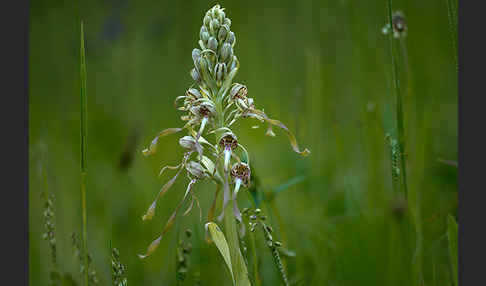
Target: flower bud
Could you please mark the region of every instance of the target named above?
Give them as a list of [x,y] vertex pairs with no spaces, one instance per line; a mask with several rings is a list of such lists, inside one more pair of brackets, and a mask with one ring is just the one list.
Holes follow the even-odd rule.
[[[236,68],[238,64],[238,61],[236,55],[232,55],[231,58],[231,62],[229,66],[229,72],[230,72]],[[231,48],[231,53],[233,53],[233,51]]]
[[227,42],[233,46],[235,42],[235,36],[234,32],[230,31],[227,36],[226,41]]
[[206,14],[203,20],[204,25],[207,27],[208,27],[210,26],[211,18],[208,14]]
[[185,136],[179,139],[179,145],[184,148],[190,150],[195,150],[196,148],[196,140],[191,136]]
[[229,28],[228,28],[224,25],[222,25],[219,30],[218,35],[218,40],[219,42],[223,42],[226,38],[226,37],[228,34]]
[[210,30],[211,34],[216,34],[220,26],[220,22],[217,20],[219,19],[213,18],[210,23]]
[[223,62],[227,62],[226,61],[232,53],[232,49],[230,44],[228,43],[224,43],[221,49],[221,59],[219,59]]
[[223,25],[226,25],[229,29],[231,26],[231,20],[229,18],[225,18],[223,22]]
[[217,4],[210,9],[211,14],[210,14],[213,18],[217,18],[219,15],[219,13],[221,9],[219,4]]
[[208,45],[207,43],[208,48],[214,51],[215,53],[217,50],[218,46],[218,42],[215,37],[210,37],[208,41]]
[[198,179],[201,179],[205,177],[206,175],[204,171],[206,170],[202,167],[202,165],[194,161],[190,161],[186,166],[186,170],[192,175]]
[[231,99],[245,99],[247,96],[247,87],[243,85],[238,83],[234,85],[230,92]]
[[207,44],[208,39],[210,38],[210,34],[207,32],[203,32],[201,35],[201,39],[205,45],[206,44]]
[[186,97],[188,97],[190,99],[195,100],[203,97],[201,93],[196,89],[194,88],[190,88],[190,89],[186,91]]
[[218,16],[219,16],[218,18],[221,23],[223,23],[223,22],[225,18],[225,14],[224,10],[221,9]]
[[192,50],[192,56],[195,66],[197,62],[197,61],[199,58],[200,56],[201,58],[201,50],[196,48]]
[[226,72],[226,64],[224,63],[219,63],[215,65],[214,73],[216,81],[222,81],[224,76],[225,76]]
[[208,31],[206,27],[206,26],[202,25],[204,26],[201,26],[200,35],[200,39],[205,43],[206,43],[210,36]]
[[201,81],[201,77],[197,70],[195,69],[197,68],[193,68],[193,70],[192,68],[190,72],[192,79],[193,77],[193,80],[199,83]]

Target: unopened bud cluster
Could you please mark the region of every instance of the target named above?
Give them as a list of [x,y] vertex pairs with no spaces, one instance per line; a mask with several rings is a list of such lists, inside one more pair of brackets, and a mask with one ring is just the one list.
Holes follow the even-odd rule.
[[226,15],[223,9],[217,5],[207,11],[203,19],[203,23],[200,29],[199,36],[199,43],[200,49],[196,48],[191,52],[195,67],[191,71],[192,78],[199,84],[203,83],[210,85],[216,83],[219,87],[226,75],[237,69],[238,63],[237,57],[234,54],[233,49],[236,39],[234,32],[231,31],[231,21]]

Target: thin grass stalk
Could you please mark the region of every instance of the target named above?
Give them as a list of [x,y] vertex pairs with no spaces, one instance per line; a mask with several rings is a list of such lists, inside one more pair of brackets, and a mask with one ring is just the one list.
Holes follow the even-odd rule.
[[456,72],[458,71],[458,67],[457,36],[457,23],[456,8],[455,4],[453,0],[447,0],[448,18],[449,25],[451,37],[452,47],[453,45],[454,58],[456,70]]
[[[393,34],[392,32],[388,34],[389,40],[391,58],[393,73],[393,82],[396,95],[396,112],[397,134],[397,138],[399,145],[400,154],[401,174],[401,185],[404,194],[406,198],[408,193],[407,186],[407,182],[405,156],[404,154],[405,150],[405,140],[404,123],[403,104],[403,100],[400,88],[399,73],[398,66],[397,62],[395,58],[395,49],[393,39]],[[393,0],[387,0],[388,4],[388,13],[389,19],[390,31],[393,31],[392,1]]]
[[262,228],[264,235],[266,243],[271,252],[274,263],[278,271],[279,275],[282,280],[282,283],[286,286],[290,286],[289,280],[288,279],[278,250],[277,247],[274,242],[268,226],[262,221],[261,220],[260,224]]
[[258,269],[258,258],[256,253],[256,249],[255,236],[253,232],[249,232],[251,246],[252,250],[253,266],[253,270],[254,282],[256,286],[260,286],[261,284],[261,282]]
[[82,222],[84,269],[84,283],[86,286],[89,284],[88,273],[88,262],[87,239],[87,221],[86,198],[87,169],[87,106],[86,83],[86,66],[85,57],[84,34],[84,28],[82,20],[81,22],[81,37],[80,60],[80,69],[81,91],[81,162],[81,168],[80,166],[81,179],[82,212]]

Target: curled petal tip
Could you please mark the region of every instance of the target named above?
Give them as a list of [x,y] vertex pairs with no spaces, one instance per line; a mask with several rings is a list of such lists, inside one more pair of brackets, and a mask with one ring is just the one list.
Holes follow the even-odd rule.
[[310,150],[309,151],[306,147],[304,150],[304,151],[301,152],[300,155],[304,156],[304,157],[309,155],[311,153]]
[[142,219],[143,221],[150,220],[152,219],[155,213],[156,201],[154,201],[151,205],[147,211],[145,215],[143,215]]
[[151,154],[152,156],[152,152],[150,152],[150,151],[147,147],[146,149],[142,150],[143,155],[146,157],[150,156]]

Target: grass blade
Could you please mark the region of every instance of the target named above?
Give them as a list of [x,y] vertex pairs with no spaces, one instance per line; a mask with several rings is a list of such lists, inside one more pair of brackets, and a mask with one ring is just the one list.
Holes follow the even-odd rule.
[[87,169],[87,106],[86,83],[86,66],[85,55],[84,32],[83,22],[81,20],[80,51],[80,70],[81,92],[81,129],[81,164],[80,168],[81,172],[81,185],[82,207],[83,248],[84,266],[84,281],[86,286],[88,285],[88,262],[87,239],[87,223],[86,200],[86,191]]
[[[395,57],[395,50],[393,36],[393,32],[388,33],[389,40],[390,50],[392,66],[393,70],[393,83],[395,91],[396,97],[396,113],[397,135],[398,143],[399,143],[401,170],[402,177],[401,178],[401,185],[406,198],[408,193],[407,188],[406,164],[404,155],[405,153],[405,138],[404,123],[403,100],[400,86],[399,75],[399,69],[397,61]],[[390,31],[393,31],[393,21],[392,4],[392,0],[387,0],[388,4],[388,15],[389,19]]]
[[456,71],[458,71],[458,64],[457,43],[457,25],[456,6],[453,0],[447,0],[448,18],[451,37],[454,55],[454,58],[456,67]]
[[209,231],[211,237],[222,256],[226,264],[227,265],[231,275],[234,286],[235,284],[235,278],[233,273],[231,260],[229,247],[225,237],[221,230],[219,228],[216,224],[212,222],[208,222],[205,226],[207,231]]

